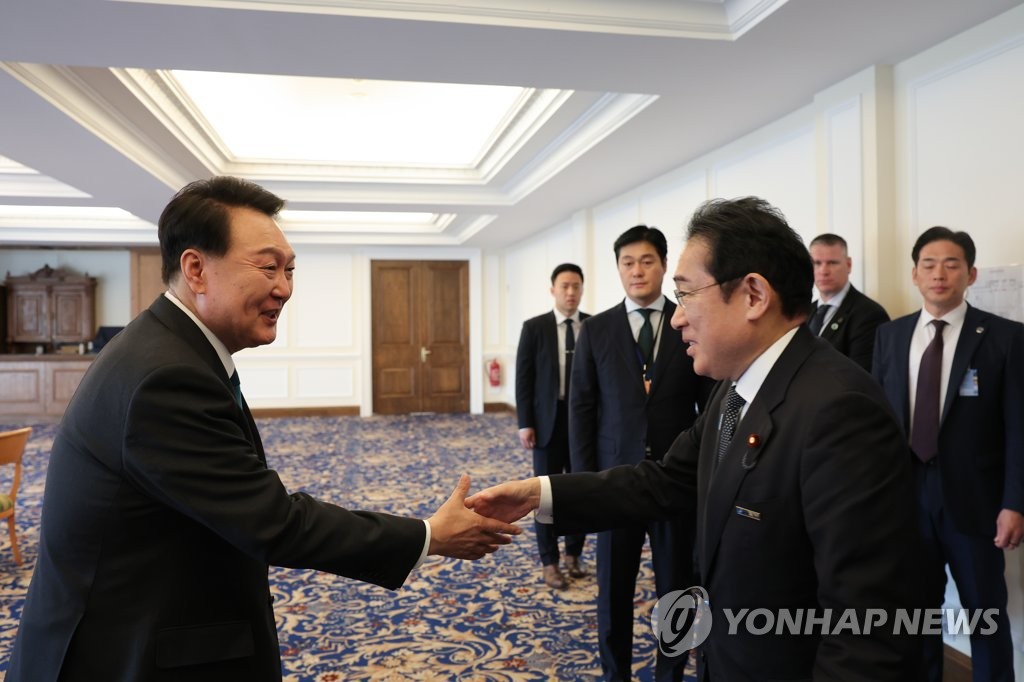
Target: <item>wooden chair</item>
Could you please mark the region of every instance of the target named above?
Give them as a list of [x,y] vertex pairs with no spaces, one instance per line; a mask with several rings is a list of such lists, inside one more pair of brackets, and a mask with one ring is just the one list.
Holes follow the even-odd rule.
[[15,526],[15,515],[16,497],[20,483],[22,467],[22,457],[28,438],[32,431],[31,426],[10,431],[0,432],[0,465],[13,464],[15,468],[11,487],[8,493],[0,493],[0,519],[7,519],[12,551],[16,564],[21,565],[22,561],[17,542]]

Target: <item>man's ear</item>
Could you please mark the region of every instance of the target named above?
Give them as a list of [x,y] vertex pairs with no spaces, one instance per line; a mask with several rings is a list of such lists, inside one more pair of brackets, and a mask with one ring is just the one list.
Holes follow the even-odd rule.
[[179,261],[182,276],[182,280],[195,295],[205,293],[206,287],[206,259],[200,251],[191,248],[185,250],[182,254]]
[[761,318],[768,310],[771,303],[776,295],[773,288],[761,274],[751,273],[742,278],[741,289],[746,310],[746,320],[751,321]]

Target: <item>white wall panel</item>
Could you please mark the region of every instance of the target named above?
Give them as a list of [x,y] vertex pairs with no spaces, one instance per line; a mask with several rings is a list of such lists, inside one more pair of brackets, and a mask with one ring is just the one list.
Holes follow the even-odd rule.
[[332,348],[350,350],[354,345],[354,297],[353,257],[350,251],[329,247],[318,247],[298,246],[296,250],[295,292],[289,306],[294,319],[301,322],[294,328],[291,344],[295,349]]
[[754,195],[766,200],[784,213],[790,225],[807,241],[817,234],[817,186],[814,127],[808,116],[808,123],[790,136],[779,139],[773,143],[720,163],[714,168],[713,191],[716,197],[731,198]]
[[[859,96],[831,109],[824,113],[827,172],[828,225],[819,225],[816,233],[831,232],[839,235],[846,239],[853,266],[851,279],[856,287],[864,291],[864,210],[863,163],[862,108]],[[808,235],[807,243],[817,235]]]
[[331,404],[353,404],[357,397],[354,390],[354,378],[355,370],[353,366],[337,367],[323,366],[297,367],[294,372],[295,380],[295,397],[300,400],[329,398]]
[[618,271],[613,247],[616,239],[626,230],[640,223],[640,204],[638,196],[634,192],[596,207],[592,213],[592,239],[591,274],[588,278],[587,303],[586,309],[592,313],[602,311],[614,305],[623,299],[624,294]]
[[281,364],[274,366],[265,366],[255,365],[239,358],[236,364],[241,384],[241,389],[248,404],[252,407],[258,407],[264,404],[280,404],[280,401],[289,399],[291,395],[289,384],[289,368],[287,364]]
[[940,224],[970,232],[978,243],[978,265],[993,266],[1021,262],[1024,257],[1024,235],[1019,211],[1013,203],[1024,185],[1024,135],[1020,134],[1024,113],[1024,42],[1023,38],[1010,45],[964,60],[952,68],[912,85],[909,92],[913,137],[911,141],[913,194],[912,218],[915,234],[932,225]]

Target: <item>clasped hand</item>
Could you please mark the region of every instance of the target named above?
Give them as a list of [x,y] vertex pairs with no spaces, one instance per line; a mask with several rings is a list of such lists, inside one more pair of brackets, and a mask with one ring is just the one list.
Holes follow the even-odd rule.
[[497,550],[500,546],[511,542],[511,536],[520,534],[522,530],[518,526],[477,512],[467,505],[466,498],[470,485],[470,476],[463,474],[451,496],[428,521],[431,531],[431,537],[428,553],[462,559],[478,559]]

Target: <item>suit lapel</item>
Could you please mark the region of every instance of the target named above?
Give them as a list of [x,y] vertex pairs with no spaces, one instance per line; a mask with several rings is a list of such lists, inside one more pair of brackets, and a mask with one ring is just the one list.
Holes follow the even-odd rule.
[[547,315],[547,324],[543,325],[541,332],[544,351],[553,360],[551,380],[556,391],[557,391],[560,383],[559,370],[560,372],[557,323],[557,319],[553,311]]
[[895,368],[894,372],[896,380],[886,387],[888,391],[891,387],[898,392],[895,396],[896,404],[901,406],[899,414],[904,432],[909,434],[910,430],[909,382],[909,355],[912,336],[920,317],[920,311],[915,315],[908,316],[894,322],[894,344],[892,361]]
[[[744,480],[761,462],[761,458],[771,439],[774,429],[772,414],[784,401],[789,385],[816,345],[813,336],[805,326],[801,326],[772,368],[737,427],[732,441],[723,460],[714,475],[710,464],[701,468],[701,481],[709,481],[705,486],[702,543],[700,557],[702,575],[710,576],[727,521],[735,511],[735,501]],[[716,456],[721,400],[728,388],[729,382],[722,382],[714,394],[713,410],[702,437],[701,460],[707,462]]]
[[965,317],[955,350],[947,385],[946,393],[940,420],[940,426],[948,413],[959,391],[970,362],[978,346],[985,335],[986,329],[984,323],[986,315],[977,309],[969,306],[966,312]]
[[612,336],[617,342],[617,348],[623,359],[623,367],[636,368],[631,373],[633,378],[629,381],[646,395],[643,384],[642,369],[637,353],[637,346],[628,317],[624,302],[618,305],[619,314],[616,315],[618,329]]
[[[181,309],[161,294],[149,309],[160,321],[184,341],[214,373],[223,383],[226,391],[233,392],[223,364],[212,345],[196,324]],[[260,437],[250,411],[243,398],[243,405],[241,417],[238,421],[244,432],[256,450],[260,459],[266,464],[265,458]]]
[[835,336],[842,330],[854,304],[857,293],[852,284],[850,289],[839,307],[828,324],[822,330],[820,335],[822,338],[829,339]]
[[662,312],[656,358],[652,370],[652,382],[649,397],[655,393],[664,381],[668,371],[668,367],[672,362],[675,354],[679,339],[676,332],[671,326],[670,321],[675,311],[676,306],[666,299]]

